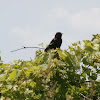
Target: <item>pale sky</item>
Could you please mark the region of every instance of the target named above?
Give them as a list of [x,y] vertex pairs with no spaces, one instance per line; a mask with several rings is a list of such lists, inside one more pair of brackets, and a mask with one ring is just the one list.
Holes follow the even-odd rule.
[[62,40],[63,38],[63,42],[61,48],[62,49],[67,49],[70,44],[74,42],[90,39],[92,38],[92,34],[100,34],[100,0],[0,0],[0,47],[2,60],[6,63],[13,62],[11,61],[20,59],[25,60],[30,60],[30,58],[34,59],[34,54],[37,49],[28,49],[15,52],[11,53],[11,51],[22,47],[23,46],[38,46],[38,44],[43,43],[44,43],[44,47],[49,44],[49,43],[52,39],[54,37],[55,33],[59,31],[63,33]]

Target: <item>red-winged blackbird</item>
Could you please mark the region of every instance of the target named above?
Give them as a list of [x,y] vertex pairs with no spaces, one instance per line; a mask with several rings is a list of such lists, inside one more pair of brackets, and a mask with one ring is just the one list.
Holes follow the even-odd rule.
[[55,35],[55,37],[50,43],[45,50],[46,52],[50,49],[53,49],[60,48],[60,47],[62,43],[62,33],[61,32],[57,32]]

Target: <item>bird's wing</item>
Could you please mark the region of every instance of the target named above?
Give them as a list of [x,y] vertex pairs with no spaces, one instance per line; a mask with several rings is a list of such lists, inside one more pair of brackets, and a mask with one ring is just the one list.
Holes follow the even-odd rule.
[[52,39],[52,40],[49,45],[49,46],[55,43],[54,41],[56,41],[56,38]]
[[55,46],[55,43],[56,39],[55,38],[53,39],[52,40],[45,50],[46,52],[49,48],[50,50],[54,44]]

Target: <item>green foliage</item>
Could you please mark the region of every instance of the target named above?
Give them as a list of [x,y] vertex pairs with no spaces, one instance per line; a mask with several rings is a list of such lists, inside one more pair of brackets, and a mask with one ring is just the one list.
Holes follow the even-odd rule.
[[[25,61],[17,60],[19,61],[14,61],[13,64],[3,64],[0,57],[0,89],[2,94],[1,98],[5,99],[9,98],[12,100],[82,100],[86,99],[87,100],[92,99],[90,100],[95,100],[100,98],[100,81],[97,81],[97,78],[100,73],[100,35],[96,34],[98,35],[93,35],[93,39],[91,41],[87,40],[84,40],[84,45],[82,48],[80,41],[76,43],[73,43],[72,46],[69,46],[68,50],[58,50],[60,49],[52,50],[47,51],[49,52],[36,51],[36,56],[34,60],[29,61]],[[86,82],[86,80],[88,80],[91,82]]]

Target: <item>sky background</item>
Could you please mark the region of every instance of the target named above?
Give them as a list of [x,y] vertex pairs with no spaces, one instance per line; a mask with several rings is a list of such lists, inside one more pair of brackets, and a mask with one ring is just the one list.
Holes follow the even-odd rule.
[[38,44],[43,43],[44,47],[48,44],[50,43],[56,32],[60,31],[60,32],[64,33],[62,37],[63,41],[61,48],[62,49],[67,49],[69,44],[70,45],[72,44],[71,43],[88,39],[91,40],[92,36],[92,34],[99,34],[100,32],[100,0],[0,0],[0,46],[1,54],[0,54],[4,63],[9,63],[13,61],[14,60],[22,59],[23,60],[30,60],[30,58],[34,59],[35,55],[35,51],[38,49],[30,49],[22,50],[15,52],[12,53],[11,51],[22,47],[23,46],[38,46]]

